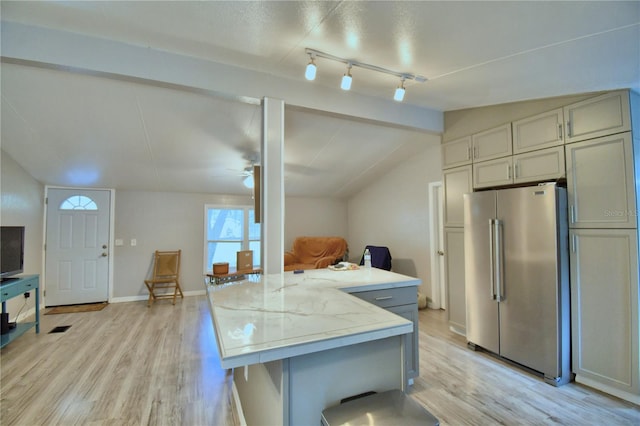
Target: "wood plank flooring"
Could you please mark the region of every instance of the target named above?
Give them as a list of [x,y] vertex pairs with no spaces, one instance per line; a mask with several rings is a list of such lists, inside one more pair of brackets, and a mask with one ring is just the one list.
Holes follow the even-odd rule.
[[[184,298],[173,305],[167,301],[158,302],[148,309],[146,301],[110,304],[103,311],[55,315],[41,315],[41,333],[29,332],[2,349],[1,358],[0,425],[236,425],[230,410],[231,375],[220,367],[212,325],[205,296]],[[70,330],[60,334],[47,334],[53,327],[71,324]]]
[[559,388],[545,383],[541,377],[537,377],[483,352],[475,352],[467,348],[465,338],[448,330],[445,311],[423,310],[420,314],[420,374],[409,393],[439,419],[442,425],[640,425],[640,407],[572,382]]
[[[230,403],[231,375],[220,368],[211,321],[205,296],[185,297],[174,306],[167,302],[159,302],[148,308],[145,301],[113,304],[98,312],[51,315],[41,315],[41,334],[29,332],[2,349],[0,356],[1,385],[0,390],[0,425],[237,425]],[[640,408],[574,383],[558,388],[544,383],[540,378],[521,371],[488,355],[468,350],[464,338],[449,331],[444,311],[420,310],[420,375],[409,393],[440,419],[442,425],[592,425],[640,425]],[[55,326],[72,325],[66,333],[48,334]]]

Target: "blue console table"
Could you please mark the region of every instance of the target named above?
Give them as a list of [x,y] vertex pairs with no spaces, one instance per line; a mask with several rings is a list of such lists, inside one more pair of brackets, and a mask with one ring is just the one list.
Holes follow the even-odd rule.
[[39,333],[39,275],[26,275],[9,279],[0,285],[0,293],[2,305],[2,313],[6,313],[6,301],[15,297],[21,296],[25,293],[34,291],[35,295],[35,322],[24,322],[16,323],[16,327],[12,329],[8,333],[1,335],[1,340],[0,348],[5,346],[12,341],[20,336],[33,327],[35,327],[35,332]]

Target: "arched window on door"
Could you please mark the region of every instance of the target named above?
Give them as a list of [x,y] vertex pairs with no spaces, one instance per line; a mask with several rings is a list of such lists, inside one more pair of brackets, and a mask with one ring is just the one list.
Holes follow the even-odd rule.
[[69,197],[62,202],[60,206],[60,210],[98,210],[96,203],[90,198],[83,195],[74,195]]

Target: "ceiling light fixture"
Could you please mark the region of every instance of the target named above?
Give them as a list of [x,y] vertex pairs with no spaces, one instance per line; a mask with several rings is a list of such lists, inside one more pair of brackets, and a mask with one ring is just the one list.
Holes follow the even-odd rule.
[[399,102],[403,101],[405,93],[404,83],[405,79],[403,78],[402,78],[399,86],[395,89],[394,98],[395,101]]
[[244,186],[250,189],[253,189],[254,187],[254,179],[252,174],[251,174],[247,176],[246,177],[243,181]]
[[341,83],[341,89],[346,91],[350,90],[352,81],[351,71],[352,65],[351,63],[348,63],[347,71],[348,72],[343,75]]
[[354,66],[389,75],[395,76],[401,79],[401,84],[396,89],[394,95],[394,100],[400,102],[404,99],[405,91],[404,83],[407,79],[422,83],[428,80],[423,76],[398,72],[373,65],[360,62],[355,60],[345,59],[313,49],[306,48],[305,53],[311,57],[305,73],[306,80],[314,80],[316,75],[317,68],[315,64],[315,58],[318,57],[344,63],[348,67],[347,72],[343,77],[341,83],[341,89],[346,90],[350,89],[352,80],[351,69]]
[[310,62],[307,64],[305,72],[305,78],[310,81],[311,81],[315,80],[317,67],[316,68],[315,61],[315,54],[313,53],[309,53],[310,58]]

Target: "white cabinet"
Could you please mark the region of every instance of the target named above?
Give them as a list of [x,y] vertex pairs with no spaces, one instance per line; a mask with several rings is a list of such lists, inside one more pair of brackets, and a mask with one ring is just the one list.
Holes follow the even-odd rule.
[[445,276],[447,291],[446,307],[449,326],[451,330],[463,335],[466,333],[465,269],[464,242],[464,228],[445,228],[444,232],[445,248]]
[[[404,348],[405,364],[404,366],[407,378],[412,379],[419,376],[419,329],[418,331],[419,321],[417,304],[411,304],[413,305],[396,306],[387,308],[387,310],[396,314],[414,323],[414,329],[413,333],[405,335]],[[409,384],[414,384],[411,380]]]
[[413,322],[414,329],[412,333],[406,335],[404,342],[404,353],[405,359],[404,366],[407,378],[411,380],[419,375],[419,328],[417,298],[417,286],[392,288],[350,293],[361,299],[385,309]]
[[565,153],[563,145],[557,147],[528,152],[523,154],[513,155],[513,183],[520,183],[542,181],[562,178],[565,174]]
[[507,124],[491,129],[472,135],[473,163],[512,155],[512,141],[511,122]]
[[565,143],[570,143],[574,142],[622,132],[626,132],[631,130],[630,110],[629,95],[628,91],[619,91],[606,94],[570,105],[564,108],[564,117],[566,133],[565,138]]
[[633,153],[630,132],[581,142],[565,146],[566,152],[568,199],[570,228],[636,228],[637,218],[634,171],[633,166]]
[[509,185],[514,183],[539,182],[559,179],[565,175],[565,154],[563,146],[539,150],[479,163],[473,163],[473,187],[477,189],[482,188]]
[[468,165],[452,169],[448,169],[443,171],[444,191],[444,227],[464,227],[464,221],[463,194],[472,192],[472,166]]
[[513,183],[512,169],[513,165],[513,160],[512,156],[508,156],[493,160],[473,164],[473,187],[476,188],[493,187],[507,185]]
[[471,164],[472,160],[472,155],[471,136],[466,137],[450,141],[442,145],[442,159],[443,169]]
[[563,111],[560,107],[559,109],[554,110],[516,121],[512,123],[513,133],[513,153],[517,154],[534,150],[555,147],[564,143],[563,134]]
[[[570,231],[571,254],[572,354],[573,369],[577,381],[620,397],[640,403],[638,340],[638,250],[637,231],[633,229],[575,229]],[[624,392],[636,396],[631,398]]]

